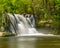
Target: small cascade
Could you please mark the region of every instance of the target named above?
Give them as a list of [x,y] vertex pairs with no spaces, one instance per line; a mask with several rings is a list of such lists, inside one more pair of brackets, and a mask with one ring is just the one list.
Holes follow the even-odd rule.
[[[8,13],[9,16],[12,23],[13,24],[13,26],[10,24],[9,28],[10,28],[10,30],[12,33],[15,33],[20,36],[20,37],[21,35],[24,36],[24,35],[46,35],[42,33],[38,33],[38,31],[34,27],[36,25],[34,24],[35,23],[35,20],[34,19],[33,16],[30,18],[29,17],[24,17],[23,15],[20,15],[20,14],[14,14],[14,16],[12,14]],[[14,28],[12,27],[15,26],[15,30],[14,30]],[[15,19],[15,18],[17,18]],[[16,32],[15,31],[16,30]],[[15,17],[14,16],[15,16]],[[50,34],[49,35],[50,35]]]
[[28,22],[28,23],[31,27],[35,27],[35,20],[33,15],[26,14],[25,17]]
[[[16,32],[17,34],[27,34],[28,33],[28,25],[25,18],[22,15],[19,15],[19,14],[14,14],[16,18],[16,20],[15,19],[14,16],[12,14],[8,14],[12,23],[15,27],[16,28]],[[12,25],[10,24],[9,28],[10,28],[10,30],[12,33],[15,33],[15,31]],[[16,20],[18,20],[16,21]]]
[[[11,22],[9,26],[9,28],[10,30],[9,30],[10,32],[15,33],[15,31],[14,28],[16,24],[16,21],[14,17],[12,14],[8,13],[10,20],[11,20]],[[11,23],[13,23],[11,24]],[[13,26],[12,25],[13,24]],[[14,27],[13,27],[14,26]]]

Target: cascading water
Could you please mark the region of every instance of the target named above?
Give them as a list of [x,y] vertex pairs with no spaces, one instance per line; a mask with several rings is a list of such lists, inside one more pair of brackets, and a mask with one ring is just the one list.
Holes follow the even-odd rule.
[[[29,18],[24,17],[23,15],[20,15],[20,14],[14,14],[14,16],[12,14],[9,13],[8,15],[9,15],[10,19],[13,25],[15,26],[16,29],[14,30],[13,26],[10,24],[9,28],[10,28],[10,30],[12,33],[15,33],[15,30],[16,30],[17,35],[19,35],[19,36],[30,36],[33,35],[33,36],[36,36],[36,35],[46,35],[46,34],[43,34],[43,33],[38,33],[38,31],[33,27],[34,26],[34,24],[31,24],[35,22],[33,17],[33,22],[31,22]],[[47,34],[47,35],[51,35],[51,34]],[[17,18],[15,19],[15,18]],[[28,22],[30,22],[28,23]],[[14,17],[15,16],[15,17]],[[30,23],[30,24],[29,24]]]
[[[10,25],[9,25],[9,31],[11,31],[12,33],[15,33],[15,31],[13,27],[13,26],[15,27],[16,24],[16,21],[13,15],[9,13],[8,14],[11,21]],[[12,26],[13,23],[13,26]],[[12,23],[12,24],[11,23]]]
[[25,17],[28,22],[28,23],[31,27],[35,27],[35,20],[33,16],[33,15],[26,14]]
[[[14,31],[13,25],[12,27],[11,23],[9,27],[11,32],[14,33],[16,29],[16,32],[18,34],[27,34],[28,32],[28,24],[26,24],[26,20],[25,19],[22,15],[16,14],[14,14],[16,18],[16,21],[13,15],[12,14],[8,14],[12,23],[15,27],[16,28]],[[23,19],[24,19],[24,20],[23,21]]]

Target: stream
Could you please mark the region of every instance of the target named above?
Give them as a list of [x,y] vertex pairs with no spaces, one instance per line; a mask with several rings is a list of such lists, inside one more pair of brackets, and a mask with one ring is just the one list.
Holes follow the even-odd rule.
[[22,36],[10,37],[0,37],[0,48],[60,48],[60,36],[56,35],[57,36]]

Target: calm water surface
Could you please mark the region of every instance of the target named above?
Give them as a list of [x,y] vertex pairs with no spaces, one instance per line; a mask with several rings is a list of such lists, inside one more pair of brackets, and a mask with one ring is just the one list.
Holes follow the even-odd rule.
[[35,37],[37,36],[33,37],[32,36],[30,37],[1,37],[0,40],[0,48],[60,48],[60,37],[55,37],[57,36],[53,37],[49,36],[50,37],[46,36],[39,36]]
[[[0,48],[60,48],[60,36],[52,36],[54,37],[50,36],[33,36],[29,37],[27,36],[23,37],[19,36],[21,37],[0,37]],[[47,34],[52,30],[45,28],[47,29],[43,28],[45,29],[42,28],[38,30],[40,31],[38,32]]]

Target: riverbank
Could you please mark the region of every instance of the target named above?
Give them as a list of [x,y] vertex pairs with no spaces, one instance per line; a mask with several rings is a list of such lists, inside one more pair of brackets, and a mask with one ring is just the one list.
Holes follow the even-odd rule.
[[4,37],[8,36],[6,37],[11,36],[15,36],[17,34],[13,34],[9,32],[0,32],[0,37]]

